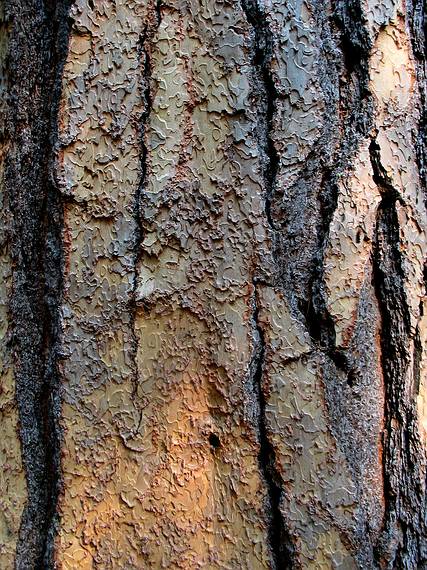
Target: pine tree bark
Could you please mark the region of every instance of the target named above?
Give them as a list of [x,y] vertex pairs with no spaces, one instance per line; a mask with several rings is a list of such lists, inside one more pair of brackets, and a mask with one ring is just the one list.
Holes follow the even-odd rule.
[[0,405],[1,437],[0,568],[123,569],[149,568],[402,569],[427,568],[426,509],[427,383],[426,231],[427,211],[425,8],[421,0],[242,0],[234,2],[215,0],[0,0]]

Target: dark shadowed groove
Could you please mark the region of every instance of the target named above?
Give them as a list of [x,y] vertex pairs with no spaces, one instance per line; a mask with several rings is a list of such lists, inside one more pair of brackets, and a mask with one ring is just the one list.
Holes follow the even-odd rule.
[[48,485],[50,489],[50,497],[48,497],[47,532],[44,550],[44,568],[54,568],[54,541],[59,521],[57,505],[62,483],[61,464],[61,442],[62,438],[60,425],[61,407],[61,391],[58,365],[61,337],[60,311],[63,289],[64,261],[63,239],[64,217],[64,206],[62,198],[55,181],[55,166],[56,158],[55,151],[58,146],[58,119],[62,90],[62,76],[68,52],[69,38],[71,30],[70,8],[75,0],[47,0],[48,17],[53,28],[53,42],[50,67],[51,75],[51,93],[49,101],[50,117],[49,143],[47,147],[49,153],[48,160],[47,200],[44,213],[45,243],[44,259],[45,281],[45,300],[47,311],[44,335],[45,355],[45,394],[44,401],[49,404],[45,412],[48,423],[45,434],[47,451]]
[[400,198],[381,164],[380,149],[374,138],[369,148],[375,182],[381,193],[381,201],[378,208],[373,248],[373,278],[381,316],[381,357],[385,389],[383,460],[384,491],[386,504],[383,534],[376,550],[376,556],[381,567],[406,568],[425,568],[427,561],[427,549],[424,543],[427,533],[425,518],[425,497],[423,491],[421,458],[422,454],[417,427],[417,415],[415,405],[415,387],[408,385],[409,378],[411,332],[410,315],[404,287],[404,275],[400,245],[400,231],[396,205]]
[[[350,364],[345,350],[337,349],[335,325],[326,305],[326,296],[324,292],[324,257],[329,238],[330,227],[338,204],[338,186],[337,173],[346,171],[362,140],[367,137],[373,121],[373,110],[372,99],[369,89],[369,60],[371,44],[363,16],[360,0],[333,1],[334,9],[331,25],[335,24],[339,30],[344,67],[342,71],[346,79],[345,87],[341,86],[339,96],[339,106],[344,102],[345,115],[340,118],[339,130],[343,132],[336,152],[333,167],[324,167],[319,192],[317,198],[320,220],[318,225],[317,244],[317,256],[313,269],[309,286],[308,300],[300,299],[299,306],[311,338],[329,357],[338,369],[346,374],[350,382],[352,377]],[[322,43],[323,57],[328,61],[329,55],[325,51]]]
[[[334,17],[341,31],[342,48],[345,59],[346,68],[349,72],[356,71],[363,79],[367,72],[369,55],[372,45],[366,25],[367,21],[364,15],[364,11],[361,0],[333,0],[334,8]],[[363,81],[364,89],[368,88],[367,84]],[[364,68],[361,74],[360,67]]]
[[[414,340],[413,363],[414,394],[419,394],[419,392],[421,381],[421,366],[423,351],[423,346],[421,341],[420,328],[418,323],[417,325]],[[420,306],[420,316],[423,317],[423,305],[421,301]]]
[[68,14],[71,2],[67,0],[55,2],[8,0],[6,10],[13,25],[8,55],[8,72],[10,79],[8,98],[7,136],[10,144],[5,170],[5,189],[12,216],[10,240],[13,265],[13,286],[10,300],[16,391],[19,412],[22,456],[26,474],[28,499],[22,517],[16,555],[16,568],[53,568],[53,542],[57,520],[57,501],[61,482],[60,467],[60,432],[59,427],[60,401],[57,356],[59,337],[59,307],[62,290],[63,259],[62,244],[63,213],[61,199],[54,183],[53,169],[62,71],[68,48],[69,23]]
[[293,550],[291,538],[285,524],[280,508],[282,493],[282,479],[277,467],[277,461],[274,446],[270,440],[266,420],[266,399],[265,395],[266,387],[263,380],[266,350],[264,333],[259,321],[259,314],[257,292],[254,283],[254,304],[252,318],[254,330],[255,344],[251,365],[253,386],[258,405],[258,423],[257,428],[259,440],[259,446],[258,459],[261,473],[267,487],[268,499],[268,517],[269,521],[268,532],[269,545],[271,553],[273,570],[286,570],[292,568]]
[[271,212],[271,202],[274,192],[279,164],[279,157],[272,136],[274,129],[273,121],[278,95],[271,69],[271,61],[273,50],[273,37],[264,12],[260,7],[257,0],[241,0],[241,4],[247,20],[251,27],[254,35],[253,42],[253,53],[252,64],[261,83],[260,104],[258,110],[258,120],[260,124],[259,140],[263,166],[263,173],[265,188],[265,211],[267,220],[274,236],[275,226]]
[[[264,186],[265,213],[274,241],[276,229],[271,212],[271,201],[274,193],[279,165],[279,157],[272,136],[274,129],[274,115],[278,96],[271,69],[271,61],[273,50],[273,37],[264,12],[256,0],[241,0],[241,4],[247,20],[252,29],[252,63],[259,89],[258,98],[257,133],[260,152]],[[264,333],[258,321],[258,303],[255,283],[255,293],[253,315],[255,342],[253,360],[250,368],[253,372],[253,388],[257,400],[259,449],[258,458],[261,473],[267,487],[268,505],[267,515],[269,520],[268,534],[269,546],[272,558],[272,567],[276,570],[284,570],[292,567],[292,542],[280,509],[282,490],[282,480],[276,466],[275,448],[269,438],[266,420],[266,405],[265,388],[263,380],[265,349]]]
[[420,98],[420,113],[417,142],[415,146],[417,155],[417,159],[420,176],[420,181],[423,189],[425,204],[427,208],[427,67],[426,63],[427,45],[427,5],[425,0],[408,0],[407,5],[410,34],[417,76],[417,80]]
[[[133,212],[135,223],[134,244],[133,242],[134,270],[132,293],[130,302],[131,318],[131,358],[133,370],[133,396],[136,397],[139,383],[137,360],[138,344],[138,336],[135,328],[138,309],[137,295],[138,277],[138,266],[143,253],[142,244],[144,237],[143,226],[141,220],[141,205],[148,178],[148,168],[147,164],[148,152],[146,137],[147,126],[152,111],[153,97],[151,81],[152,71],[151,54],[153,39],[161,23],[161,0],[156,0],[151,6],[145,27],[139,38],[139,57],[142,67],[141,91],[144,108],[140,118],[140,142],[141,156],[140,161],[141,177],[134,198]],[[142,415],[142,410],[136,431],[139,431]]]

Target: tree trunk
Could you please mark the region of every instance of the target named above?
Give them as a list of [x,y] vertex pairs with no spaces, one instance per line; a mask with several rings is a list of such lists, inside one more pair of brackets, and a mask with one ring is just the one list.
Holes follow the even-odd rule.
[[426,507],[427,382],[426,229],[426,93],[424,7],[422,0],[239,0],[0,0],[0,323],[0,399],[1,437],[0,568],[116,569],[159,568],[196,569],[427,569]]

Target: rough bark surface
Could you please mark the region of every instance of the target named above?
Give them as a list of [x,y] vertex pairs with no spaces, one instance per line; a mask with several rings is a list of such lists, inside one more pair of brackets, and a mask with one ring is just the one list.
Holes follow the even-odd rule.
[[0,0],[0,417],[3,433],[0,445],[0,568],[79,568],[406,569],[427,568],[426,517],[427,370],[426,241],[426,88],[424,6],[419,0],[245,0],[229,2],[218,0]]

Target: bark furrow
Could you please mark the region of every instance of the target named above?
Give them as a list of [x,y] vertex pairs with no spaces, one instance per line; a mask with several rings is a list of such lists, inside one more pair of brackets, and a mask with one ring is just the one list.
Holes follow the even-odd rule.
[[[242,8],[253,33],[252,42],[252,63],[255,82],[254,94],[257,101],[257,139],[264,185],[264,211],[270,230],[273,243],[276,237],[276,230],[271,211],[271,201],[275,191],[276,177],[279,165],[279,157],[273,140],[277,93],[271,69],[271,60],[273,52],[273,37],[265,14],[257,0],[242,0]],[[257,401],[259,449],[258,459],[263,479],[267,487],[268,509],[267,515],[269,523],[268,535],[273,567],[278,570],[291,567],[291,544],[281,510],[282,482],[277,467],[274,447],[269,438],[265,412],[266,405],[265,390],[269,389],[263,376],[266,345],[263,331],[259,320],[258,293],[254,282],[253,320],[255,343],[253,361],[250,367],[253,371],[254,390]]]
[[[336,2],[329,27],[329,33],[332,37],[336,26],[338,30],[336,37],[342,49],[341,61],[332,55],[334,47],[330,39],[322,42],[320,51],[323,63],[330,72],[335,68],[340,74],[338,79],[332,75],[323,79],[322,87],[325,94],[331,89],[330,84],[335,81],[339,84],[336,91],[332,91],[327,103],[329,115],[326,119],[325,131],[331,133],[331,141],[322,141],[312,153],[309,158],[313,165],[306,168],[307,172],[312,171],[311,176],[320,179],[316,199],[318,204],[319,218],[317,230],[317,241],[314,253],[313,265],[307,288],[307,294],[299,299],[299,306],[305,318],[307,328],[314,343],[332,360],[338,371],[342,371],[351,383],[352,373],[352,358],[346,349],[337,345],[335,325],[334,319],[328,309],[327,293],[325,289],[325,255],[329,243],[331,226],[338,204],[340,190],[338,181],[342,175],[350,170],[361,141],[366,138],[372,125],[373,109],[372,98],[369,92],[369,77],[368,64],[371,45],[359,0],[349,2]],[[320,17],[320,28],[326,30],[328,24]],[[326,7],[322,6],[319,10],[326,11]],[[318,156],[323,150],[325,157]]]
[[[130,326],[132,333],[131,348],[134,383],[133,388],[133,395],[136,399],[138,388],[138,366],[137,362],[138,344],[138,337],[135,327],[138,309],[137,291],[138,287],[138,267],[143,251],[142,246],[144,235],[141,207],[144,192],[147,186],[149,173],[147,164],[149,151],[147,144],[147,126],[149,122],[153,104],[152,68],[151,53],[153,39],[161,23],[161,0],[157,0],[151,7],[151,17],[147,18],[147,22],[141,34],[138,48],[141,62],[141,97],[143,108],[140,118],[140,178],[138,186],[135,192],[134,203],[134,216],[135,222],[133,252],[133,266],[134,270],[132,292],[130,299],[131,322]],[[142,416],[140,412],[135,434],[140,430]],[[143,310],[148,310],[148,306],[143,306]]]
[[258,126],[257,131],[261,162],[265,187],[265,214],[274,239],[274,234],[276,229],[271,210],[271,203],[275,190],[277,173],[279,166],[279,156],[273,140],[274,128],[274,116],[276,109],[276,103],[278,96],[271,68],[271,61],[273,54],[273,35],[270,30],[266,15],[260,6],[258,0],[242,0],[242,7],[247,20],[253,31],[252,46],[253,55],[252,63],[258,88],[257,98]]
[[[422,452],[419,443],[414,398],[419,389],[416,369],[418,356],[414,358],[414,371],[410,370],[410,357],[409,350],[412,338],[410,313],[404,287],[405,275],[402,262],[400,229],[397,210],[397,206],[402,200],[387,174],[381,162],[380,149],[374,137],[370,145],[370,155],[374,178],[382,197],[377,212],[373,252],[373,278],[381,314],[381,356],[385,389],[383,473],[386,505],[383,535],[377,547],[378,562],[393,568],[423,568],[427,561],[424,543],[427,531],[423,514],[426,498],[423,492]],[[414,350],[418,341],[414,337]]]
[[263,377],[265,362],[265,356],[267,348],[261,323],[259,321],[258,292],[254,283],[254,307],[252,319],[253,321],[255,342],[253,360],[250,367],[253,372],[253,386],[257,401],[258,424],[257,428],[259,440],[259,450],[258,459],[263,479],[267,487],[268,509],[267,515],[269,524],[268,533],[269,544],[272,557],[272,570],[284,570],[292,568],[292,544],[281,510],[281,501],[283,490],[281,476],[278,470],[275,450],[270,438],[266,421],[266,401],[265,392],[268,388]]
[[417,80],[420,99],[420,112],[418,122],[418,135],[416,139],[416,149],[420,179],[424,194],[425,203],[427,204],[427,68],[425,55],[427,52],[427,12],[426,3],[422,0],[408,0],[408,13],[410,24],[410,33],[417,74]]
[[7,130],[10,145],[5,168],[5,191],[12,215],[10,240],[13,265],[13,285],[10,303],[13,331],[12,339],[15,357],[15,380],[21,430],[22,454],[26,472],[28,499],[23,513],[16,557],[16,568],[52,567],[52,548],[56,517],[56,504],[60,486],[60,440],[59,419],[61,406],[57,363],[59,343],[59,317],[58,312],[62,289],[62,236],[63,216],[61,200],[54,181],[53,168],[57,118],[61,88],[61,74],[67,51],[69,27],[68,22],[69,1],[54,3],[35,1],[23,3],[14,0],[7,3],[6,12],[11,21],[13,33],[9,47],[8,70],[10,85]]

